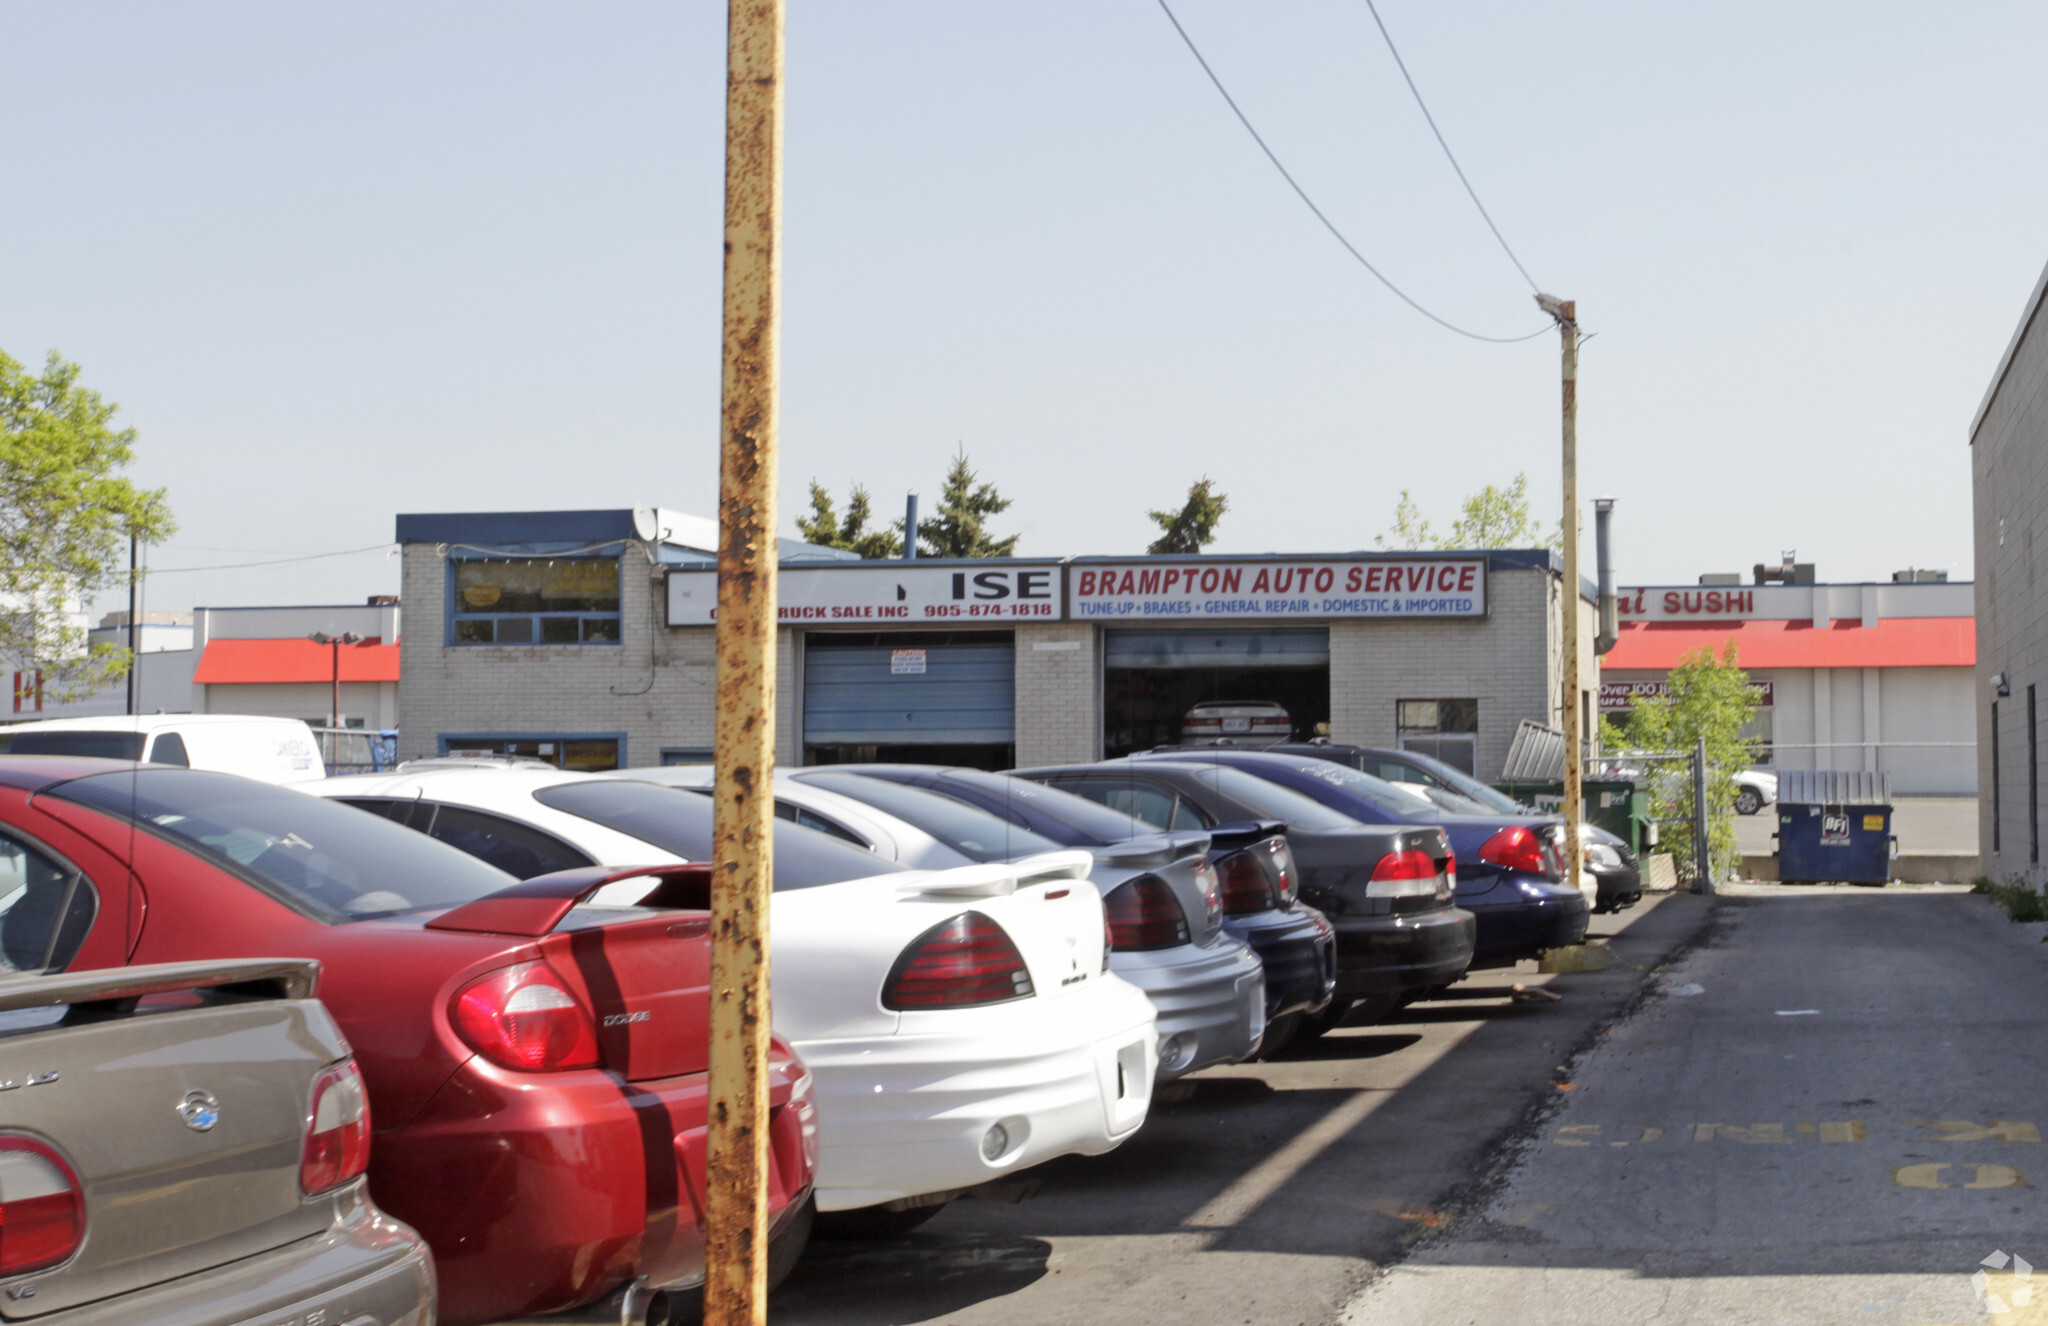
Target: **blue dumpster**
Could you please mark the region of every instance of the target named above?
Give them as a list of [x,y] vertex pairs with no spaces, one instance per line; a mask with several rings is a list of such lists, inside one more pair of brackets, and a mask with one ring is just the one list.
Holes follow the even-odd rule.
[[1781,771],[1777,809],[1779,823],[1777,855],[1779,880],[1788,883],[1840,882],[1883,885],[1890,879],[1893,844],[1891,829],[1892,803],[1887,776],[1881,773],[1793,770]]

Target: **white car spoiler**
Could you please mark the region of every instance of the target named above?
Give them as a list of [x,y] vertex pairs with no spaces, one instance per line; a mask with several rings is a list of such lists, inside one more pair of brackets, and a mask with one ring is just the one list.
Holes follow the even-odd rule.
[[1045,853],[1009,863],[984,863],[932,872],[901,886],[901,892],[950,897],[988,897],[1011,895],[1020,888],[1060,880],[1087,880],[1094,866],[1094,856],[1083,850],[1063,850]]

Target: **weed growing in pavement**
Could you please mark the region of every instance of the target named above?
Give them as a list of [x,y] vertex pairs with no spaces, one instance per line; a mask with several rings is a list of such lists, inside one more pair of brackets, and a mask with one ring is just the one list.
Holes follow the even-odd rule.
[[2023,876],[2013,874],[2000,883],[1983,874],[1975,878],[1972,885],[1972,893],[1988,896],[2005,909],[2013,922],[2037,922],[2048,921],[2048,896],[2033,888]]

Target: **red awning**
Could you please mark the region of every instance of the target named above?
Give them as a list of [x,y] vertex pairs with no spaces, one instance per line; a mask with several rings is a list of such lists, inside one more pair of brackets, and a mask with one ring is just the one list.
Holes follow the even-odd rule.
[[[231,639],[209,641],[193,675],[196,684],[330,683],[334,675],[334,648],[298,638],[277,639]],[[400,645],[372,641],[339,647],[339,673],[342,682],[397,682],[400,677]]]
[[1709,625],[1690,622],[1621,622],[1617,645],[1599,661],[1604,669],[1669,671],[1702,647],[1719,654],[1731,637],[1736,642],[1738,663],[1745,669],[1793,668],[1975,666],[1976,656],[1974,617],[1887,619],[1867,628],[1858,620],[1836,621],[1817,629],[1808,621],[1748,620]]

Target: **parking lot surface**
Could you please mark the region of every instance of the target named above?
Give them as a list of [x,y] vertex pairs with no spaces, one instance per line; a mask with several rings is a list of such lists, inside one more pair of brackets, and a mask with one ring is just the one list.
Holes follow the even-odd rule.
[[[774,1322],[861,1326],[921,1322],[1061,1324],[1332,1322],[1373,1275],[1477,1194],[1507,1139],[1542,1116],[1576,1053],[1629,1007],[1660,965],[1702,929],[1710,909],[1703,899],[1676,894],[1594,922],[1594,934],[1611,936],[1609,968],[1597,973],[1539,977],[1532,967],[1477,974],[1453,989],[1458,998],[1416,1005],[1384,1024],[1343,1029],[1289,1058],[1204,1072],[1170,1090],[1138,1136],[1108,1156],[1057,1161],[1035,1172],[1040,1191],[1019,1204],[961,1200],[907,1239],[876,1243],[816,1243],[773,1303]],[[1544,985],[1565,995],[1562,1002],[1516,1002],[1512,984]]]
[[[2048,1263],[2040,1131],[2048,1122],[2048,1068],[2031,1052],[2048,987],[2048,954],[2037,926],[2014,926],[1988,901],[1953,890],[1744,887],[1719,900],[1709,934],[1661,983],[1671,986],[1597,1044],[1561,1108],[1524,1146],[1514,1175],[1483,1210],[1373,1284],[1342,1316],[1346,1326],[1536,1326],[1583,1322],[1924,1324],[2048,1320],[2048,1278],[2029,1283],[2020,1261]],[[1989,1259],[1982,1288],[1998,1298],[1981,1301],[1970,1277]]]

